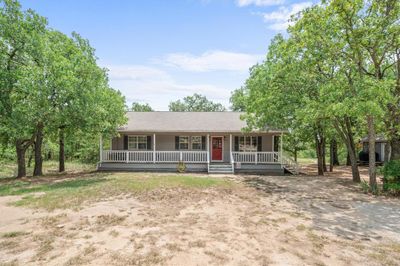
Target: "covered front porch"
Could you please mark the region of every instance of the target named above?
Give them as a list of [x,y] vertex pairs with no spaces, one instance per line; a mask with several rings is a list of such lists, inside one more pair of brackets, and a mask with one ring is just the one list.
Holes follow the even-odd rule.
[[233,134],[213,133],[205,134],[189,132],[183,133],[156,133],[150,134],[149,133],[125,133],[111,140],[110,149],[103,149],[103,141],[100,139],[100,158],[99,169],[107,169],[107,167],[116,167],[126,170],[153,170],[176,169],[177,164],[180,162],[186,163],[188,171],[211,171],[216,164],[231,172],[244,170],[257,171],[262,171],[268,169],[273,169],[276,171],[282,171],[285,160],[282,151],[282,134]]

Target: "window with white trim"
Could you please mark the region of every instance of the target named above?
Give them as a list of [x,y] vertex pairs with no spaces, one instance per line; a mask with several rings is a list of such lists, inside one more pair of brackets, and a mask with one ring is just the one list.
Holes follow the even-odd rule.
[[202,150],[202,137],[200,136],[192,136],[191,138],[191,142],[192,150]]
[[128,136],[128,150],[147,150],[147,136]]
[[240,136],[239,139],[239,151],[242,152],[255,152],[257,151],[258,143],[258,138],[255,136]]
[[189,137],[187,136],[179,136],[179,150],[188,150],[189,148]]

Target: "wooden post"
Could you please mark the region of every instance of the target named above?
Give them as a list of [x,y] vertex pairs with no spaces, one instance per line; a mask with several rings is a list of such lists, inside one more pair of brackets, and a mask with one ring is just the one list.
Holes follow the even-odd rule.
[[153,163],[156,163],[156,136],[154,132],[153,137]]
[[210,146],[209,143],[209,139],[210,135],[208,133],[207,135],[207,139],[206,143],[207,147],[207,163],[211,162],[210,161],[210,156],[209,149],[210,151],[209,146]]
[[100,163],[102,163],[103,159],[103,146],[102,135],[100,135],[99,142],[100,158]]
[[230,160],[232,164],[232,134],[230,134]]

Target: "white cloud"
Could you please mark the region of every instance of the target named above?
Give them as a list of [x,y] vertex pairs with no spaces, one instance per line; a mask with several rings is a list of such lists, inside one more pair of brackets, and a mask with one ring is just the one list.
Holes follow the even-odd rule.
[[130,105],[133,101],[138,102],[144,102],[148,103],[157,110],[168,110],[168,105],[170,101],[176,100],[195,93],[204,94],[207,98],[221,103],[228,108],[230,93],[233,88],[225,88],[211,84],[182,84],[178,82],[166,72],[157,68],[139,65],[108,65],[110,84],[114,88],[120,90],[122,94],[126,97],[127,104]]
[[263,17],[265,22],[270,23],[269,28],[274,30],[278,30],[278,31],[287,29],[287,28],[290,24],[289,20],[292,15],[297,13],[308,7],[312,6],[312,2],[299,2],[301,3],[296,3],[289,6],[290,7],[283,6],[279,7],[279,9],[275,11],[268,13],[263,13]]
[[263,55],[254,54],[238,53],[223,51],[209,51],[204,53],[200,55],[195,55],[187,53],[175,53],[169,54],[164,57],[160,60],[156,60],[169,66],[173,66],[181,69],[187,71],[197,72],[220,71],[234,71],[247,72],[251,66],[252,66],[263,59]]
[[284,3],[286,1],[284,0],[237,0],[236,2],[239,7],[250,6],[248,5],[263,6],[267,6],[280,5]]

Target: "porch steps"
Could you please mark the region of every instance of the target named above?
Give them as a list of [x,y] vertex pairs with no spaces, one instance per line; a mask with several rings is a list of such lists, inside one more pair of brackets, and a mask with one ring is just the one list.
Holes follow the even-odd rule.
[[300,172],[300,168],[297,162],[296,162],[292,159],[289,157],[283,156],[282,159],[283,165],[285,172],[289,173],[293,175],[298,175]]
[[211,174],[231,174],[233,173],[232,166],[230,163],[210,163],[208,173]]

